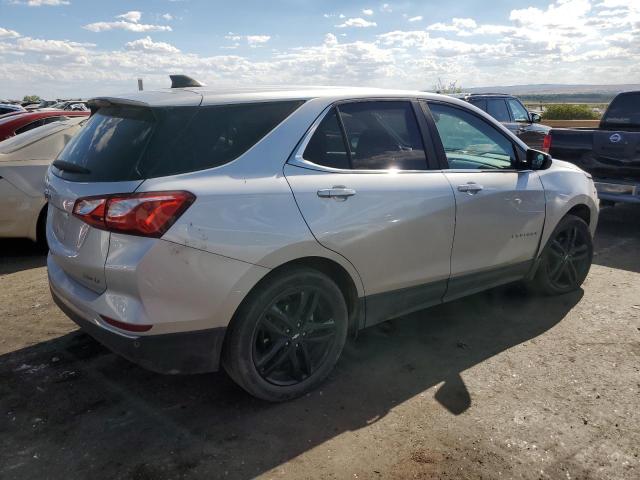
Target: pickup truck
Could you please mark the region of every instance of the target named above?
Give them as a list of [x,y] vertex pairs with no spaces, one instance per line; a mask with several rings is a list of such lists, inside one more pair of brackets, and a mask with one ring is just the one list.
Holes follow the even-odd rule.
[[632,203],[640,203],[640,91],[621,93],[614,98],[602,118],[598,129],[575,129],[553,128],[545,138],[543,148],[555,158],[568,161],[575,164],[592,175],[602,204],[614,204],[619,202]]

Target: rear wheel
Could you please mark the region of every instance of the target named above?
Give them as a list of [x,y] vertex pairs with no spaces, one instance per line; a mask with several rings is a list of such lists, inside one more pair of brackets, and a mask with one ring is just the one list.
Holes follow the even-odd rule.
[[585,221],[572,215],[568,215],[561,220],[551,236],[541,256],[541,261],[532,284],[536,290],[549,295],[556,295],[570,292],[578,289],[585,280],[591,266],[593,255],[593,245],[589,228]]
[[307,393],[324,380],[337,362],[346,340],[348,321],[347,307],[341,291],[329,277],[313,269],[297,267],[277,274],[268,280],[249,295],[238,311],[230,327],[223,354],[223,364],[228,373],[237,383],[254,396],[270,401],[284,401]]

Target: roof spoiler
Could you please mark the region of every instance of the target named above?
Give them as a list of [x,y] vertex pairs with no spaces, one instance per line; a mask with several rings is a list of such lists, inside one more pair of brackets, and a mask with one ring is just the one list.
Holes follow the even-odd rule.
[[115,97],[97,97],[91,99],[87,101],[91,112],[91,116],[96,113],[97,110],[103,107],[107,107],[116,105],[120,105],[136,107],[146,107],[149,105],[143,102],[132,100]]
[[172,83],[171,88],[199,87],[201,87],[205,85],[196,80],[188,76],[184,75],[169,75]]

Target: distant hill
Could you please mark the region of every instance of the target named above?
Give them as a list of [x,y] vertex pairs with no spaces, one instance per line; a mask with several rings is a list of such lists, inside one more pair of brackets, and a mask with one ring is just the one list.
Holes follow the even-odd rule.
[[623,91],[636,90],[640,90],[640,84],[590,85],[592,84],[529,84],[527,85],[493,86],[469,88],[464,88],[465,92],[476,93],[505,93],[518,96],[524,101],[531,102],[558,103],[609,103],[615,95]]
[[634,90],[640,90],[640,84],[625,84],[603,85],[575,84],[530,84],[526,85],[494,86],[483,87],[465,88],[464,90],[473,93],[483,93],[498,92],[516,95],[526,95],[533,94],[537,95],[552,94],[592,94],[596,93],[603,94],[616,94],[623,91]]

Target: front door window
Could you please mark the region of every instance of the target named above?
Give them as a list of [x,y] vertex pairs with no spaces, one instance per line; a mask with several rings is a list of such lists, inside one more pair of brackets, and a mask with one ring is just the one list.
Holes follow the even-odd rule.
[[433,102],[429,107],[434,118],[445,152],[450,169],[513,169],[516,163],[515,151],[512,142],[483,119],[461,109]]

